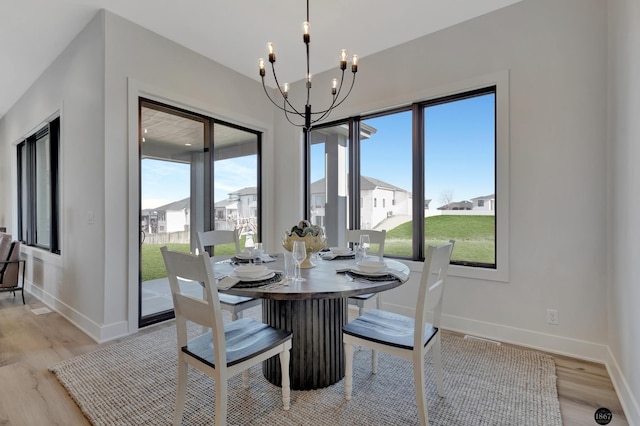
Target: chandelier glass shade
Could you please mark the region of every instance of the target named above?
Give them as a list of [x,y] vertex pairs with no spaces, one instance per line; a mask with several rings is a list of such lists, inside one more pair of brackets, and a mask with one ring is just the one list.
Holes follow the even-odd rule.
[[352,78],[348,90],[343,91],[348,55],[346,50],[342,49],[339,55],[340,78],[334,78],[328,90],[331,96],[331,102],[327,108],[319,111],[312,111],[311,103],[311,91],[310,52],[310,37],[309,0],[307,0],[306,5],[307,16],[303,24],[303,40],[306,50],[306,102],[303,109],[295,106],[289,101],[289,83],[279,84],[275,68],[276,57],[274,44],[271,42],[267,43],[268,61],[271,65],[272,74],[280,95],[278,102],[270,94],[265,83],[266,70],[264,57],[259,59],[259,71],[264,91],[269,100],[277,107],[284,112],[286,119],[295,126],[302,127],[307,134],[314,124],[328,117],[333,110],[344,102],[353,88],[358,67],[358,56],[354,54],[351,58],[351,66]]

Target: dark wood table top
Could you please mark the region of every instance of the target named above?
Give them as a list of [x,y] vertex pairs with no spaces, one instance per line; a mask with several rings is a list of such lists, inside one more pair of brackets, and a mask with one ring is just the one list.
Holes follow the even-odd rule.
[[[365,282],[358,280],[352,280],[343,273],[337,273],[335,269],[342,269],[356,266],[355,260],[325,260],[319,259],[314,261],[317,267],[301,270],[301,276],[307,280],[299,284],[291,282],[287,285],[269,289],[263,289],[259,287],[251,288],[231,288],[220,292],[224,293],[255,298],[279,300],[295,300],[341,298],[363,294],[380,292],[397,287],[403,283],[398,280],[370,282]],[[390,269],[401,271],[408,276],[410,272],[409,268],[401,262],[390,259],[383,259]],[[216,275],[232,273],[232,266],[227,262],[220,262],[213,265]],[[269,269],[283,271],[283,254],[278,254],[275,262],[265,263]]]

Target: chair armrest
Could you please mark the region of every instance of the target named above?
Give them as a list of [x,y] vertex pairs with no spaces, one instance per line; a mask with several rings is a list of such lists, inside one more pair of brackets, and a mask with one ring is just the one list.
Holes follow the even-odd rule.
[[19,260],[4,261],[0,260],[0,264],[7,264],[18,263],[25,262],[25,260],[23,259],[17,259]]

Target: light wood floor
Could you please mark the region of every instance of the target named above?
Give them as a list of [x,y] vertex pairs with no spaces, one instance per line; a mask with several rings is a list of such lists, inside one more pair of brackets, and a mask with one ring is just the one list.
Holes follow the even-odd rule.
[[[98,345],[77,328],[55,312],[37,315],[31,311],[45,306],[29,294],[25,294],[27,305],[23,306],[19,295],[14,299],[10,293],[0,294],[0,425],[27,426],[59,425],[70,426],[89,424],[73,401],[51,373],[47,370],[48,366],[71,357],[92,351],[114,342]],[[564,424],[568,426],[579,425],[595,426],[594,413],[598,407],[608,407],[613,413],[612,426],[628,425],[605,367],[600,364],[582,361],[563,356],[552,355],[556,361],[558,390]],[[168,323],[147,328],[138,334],[147,333],[174,324]]]

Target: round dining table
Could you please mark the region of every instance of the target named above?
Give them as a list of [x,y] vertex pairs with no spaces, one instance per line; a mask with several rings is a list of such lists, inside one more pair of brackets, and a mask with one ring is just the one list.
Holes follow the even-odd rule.
[[[364,279],[354,278],[342,272],[356,267],[356,261],[352,259],[330,260],[314,259],[315,267],[301,270],[301,276],[306,280],[300,283],[289,282],[285,285],[245,288],[232,287],[221,292],[236,295],[262,299],[262,321],[274,327],[293,331],[290,365],[290,380],[291,388],[297,390],[310,390],[329,386],[341,380],[344,376],[345,364],[342,337],[342,328],[348,321],[348,298],[356,295],[381,292],[400,286],[402,281],[395,279],[384,281],[371,281]],[[274,357],[263,363],[263,374],[271,383],[281,386],[281,372],[279,360]],[[396,270],[408,277],[411,270],[404,264],[391,259],[384,259],[388,269]],[[283,271],[283,254],[274,256],[277,261],[265,264],[270,270]],[[228,263],[214,265],[215,274],[223,273],[232,266]]]

